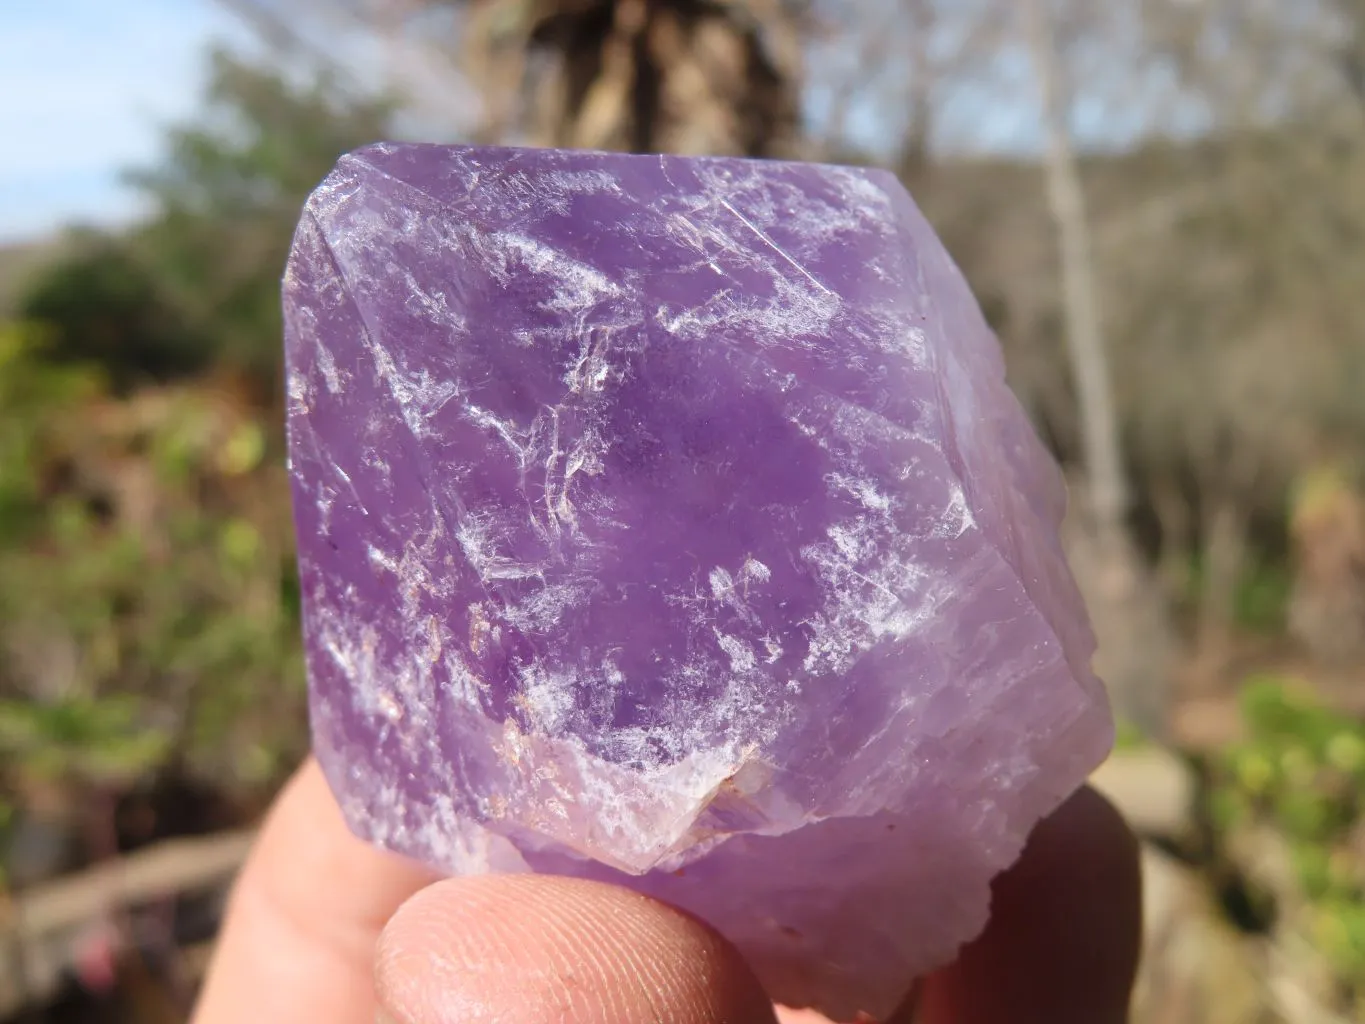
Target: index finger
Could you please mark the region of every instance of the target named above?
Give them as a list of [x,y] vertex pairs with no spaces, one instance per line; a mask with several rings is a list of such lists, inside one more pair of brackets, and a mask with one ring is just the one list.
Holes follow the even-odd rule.
[[310,759],[289,782],[266,820],[259,839],[233,891],[224,927],[191,1024],[234,1024],[247,1019],[256,1024],[294,1024],[308,1019],[338,1024],[372,1024],[376,1011],[373,977],[374,952],[380,932],[400,904],[436,877],[417,865],[364,843],[349,832],[318,766]]

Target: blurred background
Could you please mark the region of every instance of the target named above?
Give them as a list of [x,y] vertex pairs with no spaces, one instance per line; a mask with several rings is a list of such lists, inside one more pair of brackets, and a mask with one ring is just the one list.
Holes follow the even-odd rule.
[[384,137],[806,158],[887,166],[902,177],[963,268],[1002,339],[1018,394],[1073,479],[1066,543],[1093,613],[1121,722],[1119,752],[1096,776],[1143,833],[1148,887],[1147,955],[1137,999],[1138,1022],[1333,1022],[1365,1019],[1365,87],[1365,1],[1351,0],[126,0],[0,0],[0,938],[0,1020],[182,1022],[216,929],[223,892],[261,809],[307,747],[305,700],[281,429],[279,277],[301,201],[342,151]]

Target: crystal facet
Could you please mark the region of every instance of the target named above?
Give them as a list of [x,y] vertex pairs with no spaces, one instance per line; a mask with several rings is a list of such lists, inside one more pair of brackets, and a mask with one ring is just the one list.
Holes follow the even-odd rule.
[[308,201],[285,277],[290,437],[316,753],[354,831],[452,873],[544,870],[619,882],[694,912],[739,945],[777,1000],[842,1016],[886,1012],[920,971],[949,959],[986,921],[989,879],[1015,859],[1031,826],[1082,782],[1111,744],[1109,705],[1089,666],[1094,641],[1056,537],[1065,499],[1059,474],[1006,385],[1001,353],[963,278],[905,191],[887,172],[792,163],[386,144],[348,154]]

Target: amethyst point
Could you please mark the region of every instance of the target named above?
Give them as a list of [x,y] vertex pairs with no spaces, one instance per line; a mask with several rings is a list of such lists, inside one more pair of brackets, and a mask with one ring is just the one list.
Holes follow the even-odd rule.
[[1056,537],[1064,500],[1059,474],[1006,386],[1000,351],[961,275],[902,187],[886,172],[802,164],[381,144],[345,157],[307,203],[285,278],[290,437],[316,752],[352,828],[364,838],[454,873],[545,870],[619,882],[696,912],[741,947],[776,999],[842,1016],[886,1013],[920,972],[946,960],[985,923],[989,880],[1016,857],[1031,826],[1081,784],[1112,742],[1108,703],[1089,666],[1094,641]]

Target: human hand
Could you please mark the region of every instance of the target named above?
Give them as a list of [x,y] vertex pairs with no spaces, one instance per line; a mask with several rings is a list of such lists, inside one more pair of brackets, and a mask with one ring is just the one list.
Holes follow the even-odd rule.
[[[738,953],[711,929],[681,913],[624,889],[550,876],[489,876],[439,880],[406,861],[371,847],[350,835],[316,764],[309,761],[288,785],[272,811],[234,892],[217,952],[191,1024],[370,1024],[375,1021],[412,1024],[815,1024],[825,1019],[808,1012],[772,1007]],[[952,965],[922,980],[915,1003],[893,1019],[920,1024],[1116,1024],[1125,1020],[1139,943],[1140,906],[1136,843],[1114,809],[1086,788],[1037,828],[1021,860],[995,883],[991,924]]]

